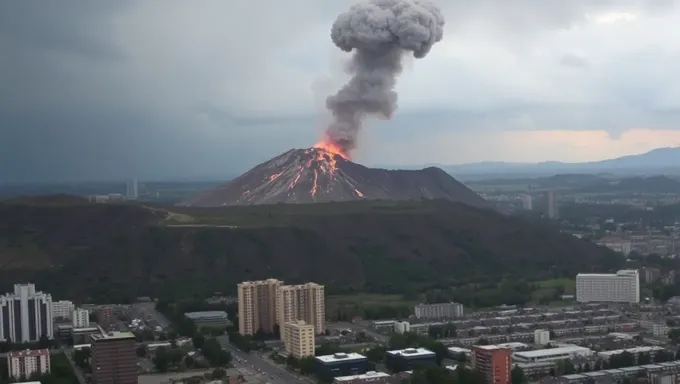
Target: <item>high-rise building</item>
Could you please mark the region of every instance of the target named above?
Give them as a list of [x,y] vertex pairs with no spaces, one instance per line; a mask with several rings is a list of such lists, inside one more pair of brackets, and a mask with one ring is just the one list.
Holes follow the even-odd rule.
[[60,319],[66,319],[70,320],[73,313],[74,308],[74,304],[70,301],[66,300],[59,300],[61,301],[52,302],[52,312],[53,320]]
[[522,208],[526,210],[532,210],[533,208],[533,200],[532,196],[528,194],[525,194],[521,196]]
[[138,198],[138,182],[137,178],[133,178],[133,179],[128,181],[126,187],[126,197],[127,199],[131,199],[133,200]]
[[284,282],[274,279],[267,280],[244,282],[237,285],[238,295],[239,333],[243,335],[251,335],[256,333],[260,330],[269,333],[273,332],[277,323],[277,308],[276,301],[278,288]]
[[51,295],[35,290],[34,284],[14,284],[14,292],[0,296],[0,341],[5,341],[10,340],[17,343],[37,342],[44,335],[51,339],[53,338],[52,309],[52,302]]
[[459,303],[451,302],[449,303],[419,304],[414,307],[414,313],[417,319],[441,319],[463,317],[463,305]]
[[[278,317],[278,324],[284,324],[301,320],[314,326],[316,335],[325,332],[325,301],[324,286],[314,283],[307,283],[299,285],[285,285],[279,286],[276,300]],[[281,337],[283,340],[283,332]]]
[[500,347],[492,345],[487,345],[483,346],[474,346],[472,349],[472,364],[473,368],[483,373],[489,384],[510,384],[511,380],[511,367],[512,361],[510,349]]
[[284,335],[284,343],[287,353],[297,358],[301,358],[307,356],[315,356],[315,331],[313,326],[299,319],[298,321],[285,323],[281,333]]
[[576,276],[576,298],[578,302],[586,303],[591,302],[608,302],[631,303],[638,303],[640,300],[640,293],[639,274],[637,270],[620,270],[613,274],[581,273]]
[[48,374],[51,369],[50,353],[48,349],[28,350],[16,351],[10,351],[7,355],[7,364],[10,378],[19,379],[27,379],[34,374]]
[[72,318],[72,324],[74,328],[86,328],[90,326],[89,311],[84,309],[77,309],[73,311]]
[[549,190],[545,192],[545,198],[546,210],[545,212],[550,219],[556,219],[558,216],[558,204],[556,192],[553,190]]
[[91,342],[91,360],[92,378],[94,384],[137,384],[137,373],[136,342],[134,334],[130,332],[111,332],[103,334],[95,334],[90,336]]

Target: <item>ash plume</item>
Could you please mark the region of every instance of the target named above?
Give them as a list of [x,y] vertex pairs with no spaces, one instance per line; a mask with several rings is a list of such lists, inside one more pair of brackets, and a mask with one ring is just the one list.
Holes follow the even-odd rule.
[[347,12],[340,14],[332,27],[331,37],[336,46],[345,51],[354,53],[347,70],[352,76],[349,82],[334,95],[327,97],[326,106],[333,113],[334,120],[326,131],[327,139],[347,152],[355,148],[357,137],[362,125],[363,118],[370,113],[390,119],[397,106],[397,94],[394,90],[397,75],[402,71],[402,56],[411,51],[416,59],[425,57],[433,45],[443,39],[443,29],[445,22],[441,12],[435,5],[425,0],[369,0],[352,6]]

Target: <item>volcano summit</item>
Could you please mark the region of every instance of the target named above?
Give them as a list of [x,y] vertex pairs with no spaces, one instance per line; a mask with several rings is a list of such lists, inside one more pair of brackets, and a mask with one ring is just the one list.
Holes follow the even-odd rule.
[[446,199],[480,207],[488,207],[489,203],[439,168],[431,167],[420,170],[391,170],[368,168],[359,164],[349,161],[347,156],[330,148],[321,146],[313,148],[290,150],[256,167],[227,183],[201,193],[180,205],[186,206],[207,207],[284,203],[305,203],[365,200],[401,200]]

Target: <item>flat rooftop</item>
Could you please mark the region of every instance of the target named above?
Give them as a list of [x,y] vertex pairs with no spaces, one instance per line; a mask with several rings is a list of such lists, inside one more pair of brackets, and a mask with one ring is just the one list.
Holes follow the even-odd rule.
[[93,340],[108,340],[127,339],[131,339],[129,338],[135,339],[135,335],[131,332],[107,332],[109,333],[100,334],[96,334],[91,336]]
[[387,354],[398,356],[409,357],[416,357],[433,356],[436,354],[428,349],[422,348],[406,348],[406,349],[387,351]]
[[646,353],[660,351],[665,349],[663,347],[655,346],[643,346],[639,347],[624,349],[615,350],[598,352],[598,356],[610,356],[620,354],[624,352],[628,352],[633,354],[640,353]]
[[366,357],[360,354],[356,353],[336,353],[336,354],[320,356],[316,356],[315,359],[323,363],[343,362],[357,360],[366,359]]
[[338,377],[334,378],[335,382],[347,382],[355,380],[366,380],[373,379],[390,377],[389,373],[381,372],[369,371],[364,374]]
[[520,357],[529,359],[534,358],[549,357],[555,355],[567,354],[578,353],[592,353],[593,351],[588,348],[577,346],[566,346],[562,347],[548,349],[544,349],[531,351],[515,352],[514,355]]
[[215,319],[227,319],[228,317],[226,311],[199,311],[197,312],[189,312],[184,314],[184,316],[192,320]]

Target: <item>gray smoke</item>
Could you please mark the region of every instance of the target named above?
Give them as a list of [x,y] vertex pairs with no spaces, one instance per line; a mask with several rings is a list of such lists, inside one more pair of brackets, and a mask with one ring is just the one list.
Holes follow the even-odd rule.
[[433,45],[442,39],[445,22],[440,10],[433,4],[425,0],[372,0],[352,6],[347,12],[340,14],[332,27],[331,38],[338,47],[347,52],[355,51],[347,71],[352,75],[351,80],[334,95],[327,98],[326,103],[327,107],[333,114],[334,120],[327,130],[328,139],[348,152],[356,147],[357,136],[361,128],[363,118],[368,114],[374,114],[390,119],[397,106],[397,94],[394,90],[397,75],[402,71],[402,56],[409,50],[417,58],[425,57]]

